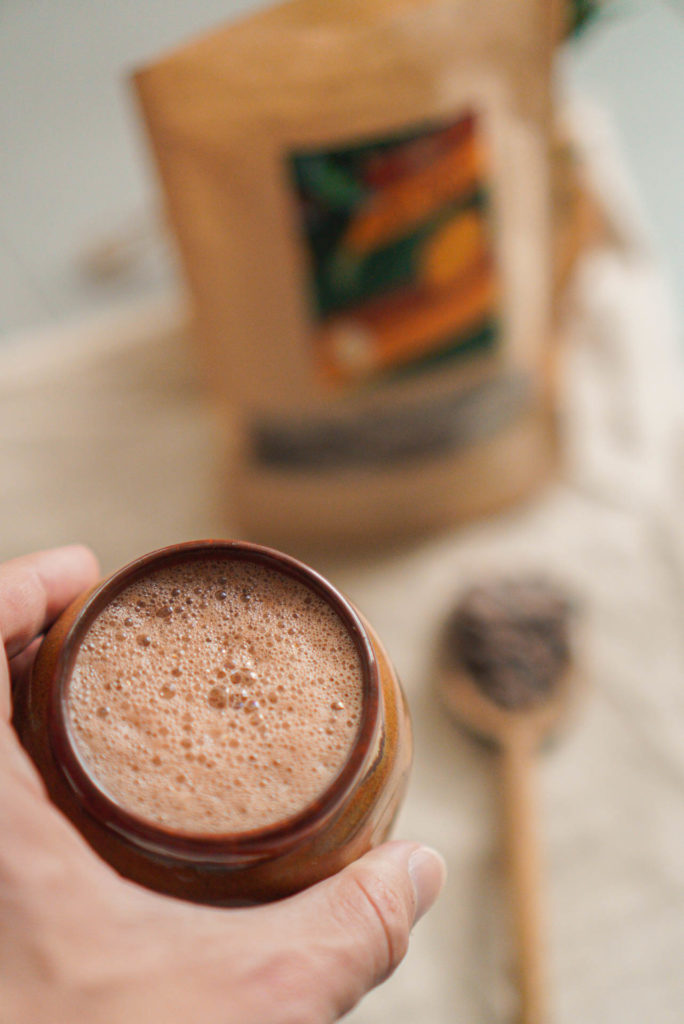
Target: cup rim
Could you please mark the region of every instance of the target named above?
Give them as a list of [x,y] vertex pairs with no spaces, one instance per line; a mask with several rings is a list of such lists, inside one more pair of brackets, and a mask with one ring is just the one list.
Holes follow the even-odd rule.
[[[378,664],[366,627],[352,604],[323,576],[299,560],[272,548],[244,541],[208,539],[170,545],[148,553],[127,564],[97,585],[86,598],[64,638],[49,686],[48,720],[53,755],[70,785],[90,815],[138,846],[172,857],[208,861],[245,856],[252,858],[299,845],[334,816],[365,771],[372,752],[379,721],[380,689]],[[328,787],[313,801],[297,813],[274,824],[244,831],[206,834],[164,827],[128,810],[114,800],[89,772],[80,756],[69,722],[67,707],[68,685],[79,648],[88,629],[99,613],[124,589],[150,571],[208,557],[250,561],[270,567],[303,583],[325,600],[341,618],[354,640],[361,661],[363,692],[360,722],[348,757]]]

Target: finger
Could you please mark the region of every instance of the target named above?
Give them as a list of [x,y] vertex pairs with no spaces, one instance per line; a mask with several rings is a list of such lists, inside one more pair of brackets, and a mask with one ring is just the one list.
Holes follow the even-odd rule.
[[12,658],[21,651],[40,633],[44,631],[78,594],[95,583],[99,574],[97,560],[89,549],[79,544],[39,552],[11,560],[0,566],[0,634],[3,638],[8,658]]
[[[42,632],[77,595],[95,583],[99,574],[97,560],[89,549],[79,545],[41,551],[0,564],[0,637],[4,643],[8,660],[16,657]],[[0,719],[8,720],[11,713],[9,676],[5,661],[0,656]]]
[[446,872],[444,861],[434,850],[412,843],[396,842],[386,844],[368,854],[335,876],[290,899],[263,910],[264,915],[270,915],[270,935],[281,937],[282,954],[273,956],[269,981],[271,991],[281,991],[282,998],[310,1013],[305,1019],[332,1020],[351,1009],[362,996],[392,973],[406,952],[411,928],[435,901],[443,885]]
[[44,799],[46,795],[45,786],[35,766],[27,753],[21,745],[17,736],[9,722],[0,720],[0,790],[2,797],[0,804],[0,821],[7,806],[7,800],[10,784],[18,782],[28,787],[32,792]]

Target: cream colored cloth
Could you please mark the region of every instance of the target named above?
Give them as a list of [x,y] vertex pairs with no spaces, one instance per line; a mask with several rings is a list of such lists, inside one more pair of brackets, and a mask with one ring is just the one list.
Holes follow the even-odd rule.
[[[354,1024],[486,1024],[512,1020],[515,1002],[509,979],[510,954],[498,842],[498,797],[495,759],[452,727],[435,700],[431,667],[436,631],[465,584],[490,571],[542,569],[572,589],[582,608],[581,662],[588,685],[565,736],[539,763],[539,804],[545,863],[552,1020],[562,1024],[680,1024],[684,1016],[684,530],[680,522],[684,438],[679,364],[667,294],[638,223],[628,188],[602,128],[588,125],[583,132],[590,165],[613,219],[616,243],[585,259],[569,300],[563,399],[566,467],[563,478],[532,503],[489,521],[361,562],[320,559],[316,564],[358,603],[386,642],[409,695],[416,728],[415,769],[396,834],[430,842],[445,853],[450,874],[444,898],[416,929],[408,957],[393,978],[349,1015]],[[0,350],[0,472],[4,498],[0,515],[0,556],[76,539],[92,543],[107,571],[152,548],[197,536],[229,536],[226,471],[182,342],[179,310],[172,304]]]

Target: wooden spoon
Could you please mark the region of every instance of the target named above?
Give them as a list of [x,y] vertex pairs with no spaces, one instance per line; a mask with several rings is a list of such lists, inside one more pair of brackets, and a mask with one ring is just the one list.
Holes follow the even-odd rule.
[[512,919],[517,956],[517,980],[520,1003],[519,1024],[548,1024],[549,1019],[544,962],[543,916],[541,906],[541,862],[535,799],[535,757],[540,745],[562,718],[575,688],[575,674],[571,666],[564,669],[547,693],[533,704],[512,709],[502,706],[489,696],[466,669],[454,657],[445,647],[438,677],[440,695],[448,711],[460,725],[497,749],[500,766],[504,820],[504,836],[510,887]]

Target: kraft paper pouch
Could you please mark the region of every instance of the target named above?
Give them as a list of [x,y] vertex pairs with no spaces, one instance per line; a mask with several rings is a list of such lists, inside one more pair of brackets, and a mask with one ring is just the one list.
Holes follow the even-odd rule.
[[552,272],[549,197],[550,180],[551,58],[558,28],[556,5],[545,0],[488,0],[476,3],[412,0],[294,0],[217,31],[139,71],[136,81],[194,305],[197,351],[229,432],[237,422],[239,442],[226,485],[247,531],[262,540],[363,543],[419,532],[482,513],[521,497],[548,476],[556,459],[551,323]]

